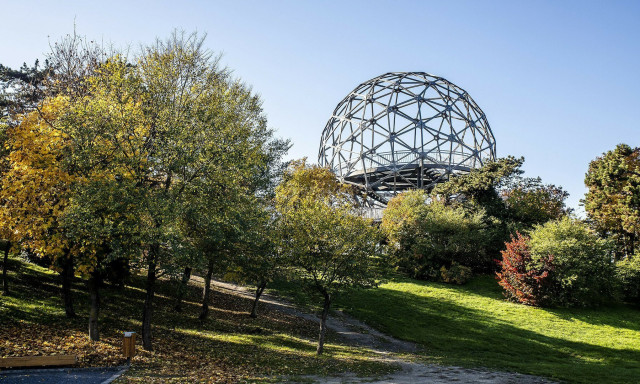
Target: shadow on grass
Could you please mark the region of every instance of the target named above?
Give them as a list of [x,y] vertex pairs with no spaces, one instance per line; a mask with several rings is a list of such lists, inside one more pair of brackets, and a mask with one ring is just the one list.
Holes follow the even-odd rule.
[[[623,328],[635,331],[640,331],[640,307],[618,303],[610,303],[612,304],[594,308],[566,308],[556,307],[543,309],[547,312],[551,313],[564,320],[571,321],[580,321],[588,324],[609,326],[617,328]],[[489,299],[504,300],[503,289],[498,285],[494,276],[488,275],[476,277],[466,284],[459,286],[448,284],[414,280],[403,277],[394,278],[394,283],[404,283],[427,288],[432,287],[436,287],[458,293],[464,293],[469,296],[482,297]]]
[[[368,352],[348,348],[331,343],[326,346],[326,355],[320,358],[315,356],[316,324],[262,306],[258,320],[247,316],[252,302],[250,298],[243,298],[215,290],[210,305],[209,320],[199,320],[201,287],[189,285],[182,312],[174,311],[176,284],[167,280],[158,281],[158,288],[154,303],[153,327],[154,353],[139,352],[145,358],[137,363],[136,376],[143,383],[147,374],[162,377],[178,376],[186,369],[194,371],[194,380],[221,376],[238,377],[257,375],[325,374],[348,371],[362,373],[389,372],[389,365],[367,360]],[[44,325],[52,332],[62,335],[69,331],[86,332],[89,303],[89,297],[85,290],[85,283],[79,278],[74,283],[74,300],[78,318],[68,320],[64,315],[57,274],[25,264],[20,274],[12,273],[10,283],[14,295],[6,298],[0,297],[0,321],[5,326],[19,327],[26,323]],[[144,299],[144,278],[133,277],[124,290],[106,286],[101,291],[100,331],[103,337],[117,343],[123,330],[140,332],[142,310]]]
[[[547,311],[554,314],[563,320],[572,321],[578,321],[589,324],[600,326],[608,326],[616,328],[622,328],[638,332],[640,332],[640,308],[630,306],[621,304],[611,304],[613,305],[601,307],[595,310],[591,309],[576,308],[572,309],[558,308],[547,309]],[[597,314],[593,313],[597,310]]]
[[[369,292],[354,292],[346,299],[337,301],[346,311],[397,337],[425,345],[426,355],[442,363],[469,366],[483,366],[551,377],[577,382],[635,382],[640,375],[640,350],[632,347],[611,348],[597,344],[610,341],[605,339],[616,336],[616,331],[603,328],[593,331],[593,340],[587,340],[583,337],[578,341],[571,335],[558,334],[553,328],[560,325],[549,320],[549,315],[544,320],[537,317],[543,309],[518,307],[518,317],[506,317],[499,311],[509,311],[501,301],[494,301],[492,308],[479,309],[466,306],[445,297],[436,297],[383,287]],[[637,330],[640,322],[640,313],[627,308],[618,308],[618,313],[610,314],[608,310],[548,311],[560,319],[585,318],[589,324],[602,325]],[[496,299],[495,290],[488,287],[488,280],[484,279],[467,287],[458,287],[406,280],[398,282],[412,284],[416,287],[431,287],[456,295],[464,293],[465,300],[473,300],[473,294],[486,298]],[[570,331],[579,333],[586,330],[576,327]],[[538,331],[527,329],[533,323]]]

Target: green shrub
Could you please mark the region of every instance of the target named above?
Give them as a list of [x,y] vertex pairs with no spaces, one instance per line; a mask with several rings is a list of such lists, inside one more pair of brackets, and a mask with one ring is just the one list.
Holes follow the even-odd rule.
[[553,304],[565,306],[587,306],[605,303],[614,296],[614,269],[612,261],[612,247],[609,241],[600,238],[580,221],[568,218],[565,218],[536,226],[530,235],[531,260],[542,260],[549,255],[553,256],[553,272],[549,275],[553,283],[553,289],[551,293],[551,300]]
[[622,289],[623,296],[628,301],[640,305],[640,251],[637,251],[633,256],[616,263],[616,275],[619,283]]
[[486,251],[485,243],[489,233],[483,212],[470,213],[460,206],[446,205],[438,200],[427,204],[427,195],[422,191],[408,191],[391,200],[383,215],[382,226],[390,242],[390,254],[392,261],[397,268],[414,278],[432,280],[441,280],[441,266],[449,267],[453,263],[474,269],[492,262],[492,258]]
[[443,265],[440,269],[441,280],[447,283],[452,283],[460,285],[464,284],[469,281],[472,276],[472,272],[471,268],[466,267],[453,261],[449,269],[444,266]]

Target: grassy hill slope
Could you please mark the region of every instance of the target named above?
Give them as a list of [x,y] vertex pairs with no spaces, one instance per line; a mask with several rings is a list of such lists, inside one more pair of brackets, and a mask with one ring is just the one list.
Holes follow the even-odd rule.
[[393,336],[419,343],[425,347],[424,357],[443,364],[493,368],[543,376],[579,383],[640,383],[640,309],[621,305],[591,309],[543,309],[506,302],[503,298],[501,289],[492,277],[484,276],[473,280],[464,287],[405,279],[395,279],[375,290],[354,292],[337,300],[337,305],[348,313]]
[[[155,352],[143,352],[138,338],[138,355],[133,359],[132,369],[117,382],[162,383],[272,381],[281,382],[280,376],[311,374],[323,375],[349,371],[364,375],[379,374],[396,368],[369,359],[372,355],[369,351],[340,345],[330,333],[325,355],[321,357],[314,356],[318,325],[262,306],[258,319],[252,319],[247,315],[252,301],[215,290],[211,303],[209,320],[198,320],[201,287],[190,285],[183,313],[173,311],[176,284],[168,280],[161,280],[155,302],[153,334]],[[46,269],[12,258],[10,268],[10,296],[0,296],[0,357],[37,355],[78,354],[80,366],[102,366],[123,364],[125,360],[120,351],[123,331],[141,331],[140,319],[144,299],[143,280],[135,277],[122,289],[107,286],[102,290],[101,341],[93,343],[88,340],[87,329],[89,299],[82,280],[75,281],[74,290],[78,319],[67,319],[62,308],[58,275]]]

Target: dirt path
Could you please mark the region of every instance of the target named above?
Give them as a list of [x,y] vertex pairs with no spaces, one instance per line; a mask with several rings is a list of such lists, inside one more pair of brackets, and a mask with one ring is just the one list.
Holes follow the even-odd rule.
[[[357,383],[381,384],[456,383],[526,384],[555,382],[539,377],[508,372],[503,372],[419,363],[408,361],[398,357],[396,353],[414,353],[419,351],[420,347],[413,343],[396,339],[380,332],[357,320],[341,312],[337,311],[327,319],[327,327],[335,332],[349,345],[365,347],[380,354],[380,360],[386,361],[400,365],[401,369],[391,374],[382,377],[370,378],[364,378],[353,375],[344,375],[332,377],[306,376],[302,378],[304,383],[314,382],[322,384]],[[314,314],[302,312],[286,301],[268,294],[262,294],[261,303],[273,306],[280,311],[319,323],[319,317]],[[245,287],[229,283],[217,281],[211,281],[216,289],[222,290],[245,297],[254,298],[254,292]]]

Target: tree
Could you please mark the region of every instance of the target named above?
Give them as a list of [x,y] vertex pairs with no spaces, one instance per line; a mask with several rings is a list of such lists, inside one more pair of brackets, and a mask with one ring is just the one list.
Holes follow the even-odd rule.
[[479,271],[493,259],[486,251],[490,238],[484,212],[480,208],[470,212],[459,205],[447,205],[440,201],[429,201],[427,194],[423,190],[406,191],[392,199],[385,210],[382,221],[382,228],[390,241],[390,252],[394,265],[413,278],[433,280],[440,280],[442,267],[444,272],[453,266],[462,265]]
[[[264,171],[264,148],[269,147],[273,132],[267,129],[259,99],[242,83],[231,79],[228,71],[218,67],[218,58],[203,48],[203,39],[194,34],[175,33],[168,39],[144,48],[132,66],[122,56],[113,56],[96,67],[95,74],[85,82],[86,96],[76,98],[64,128],[74,140],[73,163],[78,168],[108,171],[110,175],[105,182],[91,184],[97,188],[105,188],[104,192],[93,192],[98,196],[110,196],[109,189],[116,185],[131,203],[126,206],[126,214],[136,219],[124,221],[131,230],[128,240],[137,251],[138,260],[146,269],[146,294],[142,320],[142,341],[145,349],[152,350],[151,329],[156,280],[163,274],[175,272],[197,259],[209,267],[217,252],[231,252],[226,247],[234,231],[234,206],[243,201],[241,196],[252,191],[251,186],[256,174]],[[110,216],[125,214],[116,204],[104,210]],[[109,229],[97,224],[94,230],[99,239],[101,233],[110,233]]]
[[280,220],[274,207],[275,189],[286,168],[286,163],[282,163],[282,156],[291,148],[288,140],[275,139],[266,141],[260,153],[261,160],[258,164],[258,171],[251,180],[250,187],[251,203],[244,205],[245,209],[242,215],[243,228],[235,256],[230,260],[231,264],[227,275],[246,283],[255,285],[256,289],[250,317],[256,318],[259,301],[268,284],[278,277],[284,276],[286,269],[286,261],[283,255],[280,234]]
[[504,202],[500,197],[498,190],[502,183],[515,175],[524,173],[520,168],[524,162],[524,158],[515,158],[510,156],[486,163],[483,167],[476,169],[472,169],[468,174],[464,174],[453,177],[448,181],[437,185],[432,191],[432,195],[436,200],[441,199],[447,204],[457,201],[461,201],[473,207],[481,207],[485,209],[488,215],[500,218],[506,216],[506,208]]
[[216,167],[205,177],[200,177],[192,181],[185,191],[184,227],[197,255],[194,259],[203,261],[203,265],[206,270],[200,319],[207,318],[211,281],[216,269],[220,272],[244,251],[250,238],[247,234],[253,233],[254,217],[262,210],[261,205],[272,196],[274,181],[278,175],[282,156],[288,149],[290,142],[273,138],[274,132],[266,127],[266,120],[263,116],[260,99],[251,92],[250,88],[238,81],[232,81],[225,85],[216,117],[217,155]]
[[[189,162],[200,151],[206,153],[206,149],[196,143],[203,139],[202,125],[193,116],[201,111],[202,101],[188,91],[201,92],[202,82],[194,83],[203,76],[202,64],[208,64],[208,58],[194,52],[196,41],[185,41],[174,35],[174,39],[165,45],[159,42],[144,53],[135,66],[128,65],[125,59],[119,56],[112,57],[100,65],[85,85],[88,89],[87,95],[74,100],[72,113],[68,114],[63,128],[74,140],[73,163],[82,170],[97,169],[111,169],[113,178],[109,183],[93,184],[95,194],[105,196],[116,182],[122,190],[129,193],[125,200],[133,201],[128,212],[136,221],[129,235],[140,261],[147,266],[147,282],[142,331],[143,347],[151,349],[151,322],[156,281],[159,275],[158,265],[169,264],[172,255],[180,251],[181,236],[178,227],[181,185],[196,177],[203,163]],[[83,235],[87,238],[97,238],[110,231],[100,224],[86,227],[96,232]],[[106,207],[106,212],[118,212],[113,205]],[[204,161],[212,161],[204,156]]]
[[523,173],[520,168],[524,162],[524,158],[515,158],[511,156],[487,163],[481,168],[471,170],[468,174],[464,174],[453,177],[447,182],[437,185],[431,192],[432,200],[441,201],[446,205],[461,206],[470,214],[476,212],[484,215],[488,240],[484,245],[484,254],[489,255],[484,266],[478,269],[483,272],[493,271],[495,264],[489,260],[496,257],[510,236],[510,213],[505,202],[499,192],[502,186],[512,178]]
[[323,308],[321,318],[317,354],[322,354],[326,330],[326,320],[332,300],[337,293],[346,288],[355,287],[363,288],[376,286],[377,281],[376,257],[379,253],[380,232],[371,221],[355,215],[349,188],[339,184],[332,173],[328,169],[308,165],[304,161],[294,162],[285,174],[282,182],[276,190],[276,205],[282,221],[283,245],[288,261],[303,284],[323,296]]
[[269,283],[286,274],[287,262],[282,250],[281,238],[280,219],[275,213],[272,206],[254,205],[252,212],[246,212],[245,219],[251,221],[243,235],[243,240],[226,276],[228,278],[255,286],[255,296],[250,313],[250,317],[257,318],[258,304],[262,294]]
[[616,270],[616,274],[624,299],[637,305],[640,305],[640,250],[637,250],[633,257],[628,257],[623,260],[617,262],[615,266]]
[[115,178],[131,194],[127,197],[132,201],[129,212],[137,220],[131,237],[137,244],[138,255],[147,270],[146,298],[143,310],[142,333],[144,349],[152,350],[151,327],[156,281],[160,274],[177,263],[172,263],[184,250],[180,225],[183,191],[195,180],[208,177],[216,167],[225,165],[217,155],[224,143],[217,130],[215,117],[221,106],[218,101],[225,91],[225,75],[217,67],[217,61],[202,49],[202,40],[196,37],[174,34],[171,38],[144,49],[135,66],[128,65],[124,58],[116,55],[100,65],[96,73],[87,83],[91,97],[79,98],[66,127],[76,140],[75,161],[82,169],[101,168],[113,170]]
[[94,341],[99,340],[100,287],[108,270],[114,263],[138,259],[140,248],[138,234],[139,221],[135,214],[137,205],[141,199],[131,184],[116,179],[110,174],[104,174],[104,178],[96,175],[82,183],[78,183],[72,187],[72,199],[66,208],[61,220],[66,236],[74,241],[76,248],[80,250],[75,257],[78,271],[87,278],[87,284],[90,297],[89,326],[89,338]]
[[534,225],[561,218],[569,214],[572,211],[566,207],[565,202],[569,194],[560,187],[552,184],[543,184],[540,178],[524,178],[516,176],[508,179],[507,184],[500,190],[501,196],[505,202],[510,218],[516,225],[522,229],[529,229]]
[[587,306],[603,304],[611,300],[614,294],[614,266],[612,262],[612,248],[610,242],[599,237],[583,223],[577,220],[566,217],[555,221],[550,221],[542,225],[537,225],[530,233],[530,238],[529,242],[532,260],[543,260],[553,255],[553,271],[548,275],[553,285],[553,292],[550,296],[553,304],[564,306]]
[[12,126],[17,124],[21,116],[33,110],[42,102],[45,97],[43,90],[51,73],[51,69],[48,59],[42,68],[39,61],[35,59],[34,66],[28,67],[25,62],[18,71],[0,64],[0,121]]
[[[17,71],[0,64],[0,180],[5,180],[4,175],[10,167],[8,138],[9,130],[18,124],[22,116],[33,110],[34,106],[41,102],[41,96],[31,90],[40,88],[48,71],[47,64],[44,69],[40,69],[37,59],[33,66],[29,67],[25,64]],[[12,234],[7,222],[4,225],[0,219],[0,248],[3,252],[2,289],[4,294],[9,294],[9,290],[7,273],[8,267],[8,255],[12,245]],[[0,211],[4,210],[5,202],[0,199]]]
[[[12,234],[23,244],[52,258],[54,263],[62,267],[63,291],[66,312],[70,316],[74,316],[70,286],[75,267],[83,276],[87,276],[91,300],[89,323],[90,340],[98,340],[99,287],[104,267],[116,252],[114,234],[103,228],[103,233],[90,233],[89,229],[97,229],[96,220],[113,226],[122,222],[117,215],[122,214],[103,205],[110,200],[107,192],[123,188],[96,188],[100,186],[112,185],[117,175],[123,173],[123,167],[112,160],[114,151],[108,149],[114,142],[104,135],[93,135],[88,127],[102,129],[106,120],[111,124],[123,124],[115,113],[91,113],[87,107],[94,107],[93,112],[105,104],[104,92],[95,87],[98,78],[95,71],[99,66],[104,70],[109,65],[97,63],[97,54],[89,46],[80,48],[78,40],[56,44],[52,59],[58,73],[51,71],[45,82],[44,101],[38,105],[11,131],[12,146],[10,171],[7,175],[8,185],[3,190],[7,219],[12,227]],[[136,116],[130,109],[125,111],[129,119]]]
[[583,201],[588,216],[599,232],[613,237],[617,243],[617,257],[631,256],[637,248],[637,240],[640,235],[640,148],[632,148],[625,144],[619,144],[615,149],[605,153],[591,162],[584,180],[588,190]]
[[247,228],[247,221],[244,215],[247,209],[252,203],[251,199],[238,193],[233,193],[205,194],[200,189],[198,195],[193,197],[187,220],[190,234],[196,254],[196,262],[200,262],[204,268],[205,274],[200,315],[199,319],[203,320],[208,317],[211,292],[211,282],[216,268],[220,271],[225,270],[239,251],[239,245]]
[[65,235],[61,227],[60,218],[69,201],[71,184],[75,181],[75,176],[64,169],[61,162],[69,137],[52,128],[51,122],[59,119],[65,112],[69,102],[61,96],[42,104],[38,111],[31,112],[16,126],[9,130],[8,144],[11,152],[8,157],[9,167],[3,176],[3,186],[0,192],[0,201],[4,202],[0,215],[0,226],[7,229],[5,233],[9,233],[12,241],[18,242],[41,254],[49,255],[60,268],[63,284],[63,297],[67,316],[75,316],[71,294],[71,283],[73,276],[73,256],[75,252],[74,246]]
[[[4,295],[8,295],[9,291],[8,278],[7,274],[8,270],[8,257],[11,246],[10,237],[11,237],[11,233],[7,223],[3,222],[2,216],[7,214],[3,212],[5,209],[5,202],[0,199],[0,243],[3,252],[2,283],[2,291]],[[8,156],[9,152],[6,145],[7,139],[7,130],[9,126],[5,117],[0,118],[0,178],[4,179],[4,175],[8,167]],[[0,190],[3,188],[0,184]]]
[[[61,270],[64,303],[67,316],[75,316],[71,291],[71,282],[74,276],[74,258],[79,252],[71,238],[63,239],[64,229],[60,226],[64,210],[70,202],[69,192],[78,175],[67,156],[73,138],[60,129],[58,122],[67,113],[70,102],[86,95],[86,80],[98,64],[104,52],[102,48],[73,33],[53,45],[44,66],[41,70],[38,61],[30,68],[25,64],[17,71],[0,65],[0,141],[6,141],[6,132],[10,133],[12,143],[0,147],[0,174],[11,168],[10,174],[4,180],[14,184],[4,188],[5,198],[0,200],[0,217],[4,215],[5,221],[0,218],[0,233],[24,245],[39,247],[38,252],[55,252],[48,255]],[[24,191],[16,197],[6,191],[16,187],[21,188],[22,183],[36,188]],[[46,177],[57,174],[67,175],[66,179],[46,180]],[[12,157],[2,152],[6,147],[19,154]],[[40,211],[31,204],[46,202]],[[54,251],[60,246],[64,247],[59,250],[66,256],[62,257]],[[7,241],[5,257],[11,244]],[[48,245],[49,249],[42,249],[43,244]],[[32,145],[36,141],[42,148]],[[19,144],[26,139],[26,145]]]
[[554,270],[553,261],[553,255],[542,255],[540,259],[536,260],[532,258],[528,237],[524,236],[517,232],[506,245],[506,249],[501,251],[502,259],[498,262],[501,269],[496,275],[499,281],[499,285],[503,287],[505,297],[511,301],[534,306],[544,306],[553,302],[552,275]]

